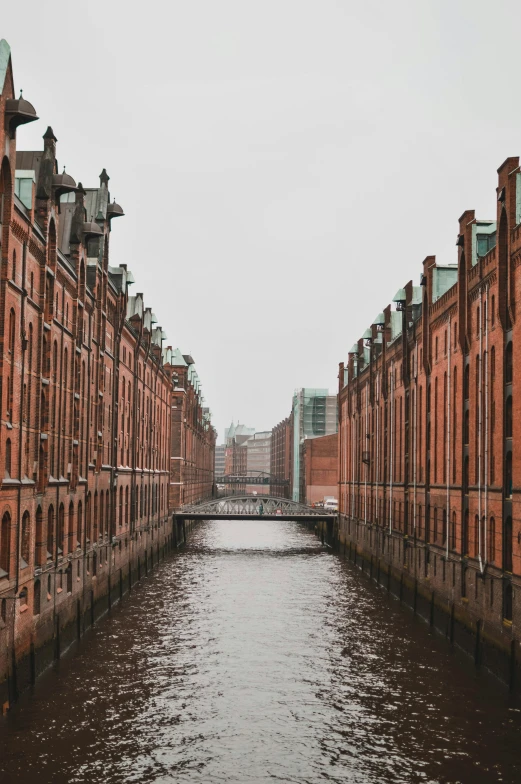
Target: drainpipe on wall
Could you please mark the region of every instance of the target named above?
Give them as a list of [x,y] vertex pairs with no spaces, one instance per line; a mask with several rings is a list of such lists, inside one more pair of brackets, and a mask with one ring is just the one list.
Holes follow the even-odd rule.
[[[365,494],[364,507],[364,524],[367,525],[367,480],[368,466],[365,462],[365,486],[364,490]],[[366,385],[365,404],[365,446],[367,446],[368,430],[367,424],[368,414],[368,385]]]
[[376,395],[376,503],[375,514],[376,522],[378,525],[379,519],[379,453],[380,449],[379,434],[379,420],[380,398],[380,374],[378,374],[376,381],[377,392]]
[[[21,564],[21,498],[22,486],[23,424],[23,420],[25,401],[24,389],[25,375],[25,362],[27,343],[25,327],[25,306],[27,293],[25,284],[26,274],[26,266],[27,242],[24,242],[22,256],[22,289],[21,312],[21,336],[22,358],[21,377],[19,427],[18,473],[17,516],[17,538],[16,561],[15,595],[17,595],[19,587],[19,576]],[[14,642],[14,623],[15,613],[13,616],[13,644]],[[12,377],[14,377],[14,366],[12,369]],[[14,365],[14,354],[12,358]]]
[[389,487],[390,491],[389,504],[389,535],[392,535],[392,521],[393,523],[392,508],[393,480],[394,464],[393,460],[394,452],[394,443],[393,439],[394,431],[393,427],[394,423],[393,411],[394,407],[394,361],[391,364],[391,379],[390,422],[390,478]]
[[415,376],[414,405],[414,417],[413,460],[413,525],[414,539],[416,539],[416,510],[417,488],[417,406],[418,384],[418,353],[417,340],[415,340]]
[[484,546],[484,562],[486,565],[488,556],[487,547],[488,510],[488,485],[489,481],[488,470],[488,366],[489,362],[488,353],[488,324],[489,318],[488,295],[488,285],[486,291],[486,308],[485,331],[485,454],[484,458],[485,462],[485,486],[484,490],[485,494],[485,505]]
[[450,437],[451,405],[450,406],[451,395],[451,319],[449,314],[448,329],[448,341],[447,364],[447,428],[446,471],[446,556],[447,562],[449,557],[449,547],[451,519],[450,510]]
[[482,460],[482,367],[483,331],[483,309],[482,288],[480,288],[479,336],[479,365],[478,388],[478,524],[477,528],[478,538],[478,556],[480,572],[484,572],[483,571],[481,532],[482,502],[481,474]]

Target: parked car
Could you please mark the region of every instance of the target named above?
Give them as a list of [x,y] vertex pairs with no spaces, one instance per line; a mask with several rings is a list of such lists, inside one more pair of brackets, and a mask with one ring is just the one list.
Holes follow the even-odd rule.
[[334,498],[327,498],[324,502],[324,509],[328,511],[334,512],[338,511],[338,500]]

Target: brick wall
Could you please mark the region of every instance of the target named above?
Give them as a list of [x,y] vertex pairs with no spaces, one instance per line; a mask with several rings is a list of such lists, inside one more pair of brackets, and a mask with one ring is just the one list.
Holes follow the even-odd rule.
[[480,221],[470,209],[459,218],[457,254],[453,269],[438,264],[434,256],[427,257],[420,268],[421,287],[410,282],[370,328],[371,338],[358,341],[340,367],[339,408],[340,537],[354,537],[391,560],[426,585],[435,586],[445,601],[454,602],[457,611],[482,624],[503,647],[518,639],[521,616],[521,457],[513,445],[521,435],[520,402],[515,392],[520,364],[516,359],[521,352],[519,308],[521,280],[520,173],[518,158],[510,158],[498,169],[497,222]]

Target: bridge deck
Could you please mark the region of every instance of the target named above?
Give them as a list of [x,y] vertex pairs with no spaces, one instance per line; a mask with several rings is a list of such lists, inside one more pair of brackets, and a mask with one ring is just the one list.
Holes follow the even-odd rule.
[[336,515],[328,513],[322,514],[292,514],[284,513],[280,515],[272,514],[265,514],[261,515],[257,514],[241,513],[218,513],[210,511],[206,512],[183,511],[174,513],[174,517],[179,520],[242,520],[248,520],[255,519],[293,521],[301,522],[318,521],[335,521]]

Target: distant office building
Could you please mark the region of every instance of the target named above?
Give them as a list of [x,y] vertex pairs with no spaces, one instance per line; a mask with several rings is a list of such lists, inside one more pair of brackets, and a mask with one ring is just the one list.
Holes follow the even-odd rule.
[[292,493],[292,500],[305,502],[305,498],[301,498],[301,489],[304,483],[302,460],[302,448],[305,440],[333,434],[338,431],[338,408],[336,395],[330,395],[326,389],[302,388],[295,392],[293,399],[292,412],[293,428],[292,469],[291,473]]
[[220,445],[216,445],[215,450],[215,476],[220,477],[224,476],[225,472],[225,453],[226,447],[225,443]]
[[272,434],[270,430],[256,433],[247,440],[245,444],[247,456],[247,472],[248,476],[259,476],[259,482],[261,478],[268,482],[268,485],[247,485],[246,492],[253,492],[260,491],[265,492],[269,490],[269,481],[271,454],[271,444]]

